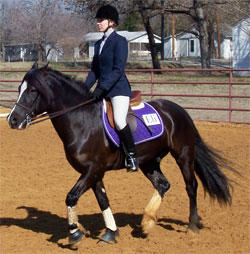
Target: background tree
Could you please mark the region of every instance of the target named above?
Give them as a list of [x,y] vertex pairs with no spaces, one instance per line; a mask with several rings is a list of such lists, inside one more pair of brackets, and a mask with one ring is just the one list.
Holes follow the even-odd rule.
[[160,22],[162,11],[164,11],[166,18],[166,27],[165,34],[169,35],[171,31],[171,21],[170,16],[175,13],[176,27],[176,33],[183,31],[190,32],[190,28],[195,27],[198,32],[191,30],[200,39],[201,59],[201,64],[203,68],[209,68],[211,64],[211,57],[215,56],[215,47],[213,43],[216,30],[216,9],[220,17],[221,29],[228,30],[237,21],[245,17],[249,17],[250,9],[250,0],[164,0],[164,7],[161,0],[61,0],[0,0],[0,51],[3,44],[30,42],[35,43],[39,45],[41,59],[46,59],[46,53],[45,46],[49,44],[54,48],[59,50],[58,44],[67,48],[64,53],[72,54],[73,47],[80,45],[83,34],[96,29],[95,20],[95,13],[100,6],[108,3],[114,5],[120,11],[120,27],[117,29],[136,30],[140,30],[144,29],[148,34],[149,42],[152,60],[153,68],[160,68],[160,63],[157,56],[158,50],[154,40],[153,34],[160,34],[161,29]]
[[8,12],[10,9],[9,2],[6,0],[0,0],[0,56],[3,57],[3,47],[4,45],[9,43],[10,39],[10,29],[8,26],[7,20]]
[[193,20],[196,27],[199,33],[198,36],[200,41],[201,59],[201,64],[202,68],[210,68],[211,64],[211,58],[214,52],[214,36],[216,29],[215,25],[216,23],[216,9],[219,10],[221,17],[222,22],[229,25],[231,31],[231,25],[235,22],[241,19],[249,16],[250,1],[248,0],[187,0],[172,0],[167,2],[165,10],[168,13],[184,14],[188,16]]
[[5,35],[8,30],[8,36],[5,36],[5,44],[16,43],[36,43],[39,47],[39,60],[46,60],[49,51],[46,51],[46,45],[50,45],[50,49],[54,49],[58,51],[65,46],[68,46],[65,48],[71,48],[71,53],[68,49],[64,53],[68,53],[73,55],[73,48],[80,44],[81,38],[85,31],[86,24],[82,18],[65,10],[61,0],[18,0],[10,2],[5,10],[4,23],[6,28]]
[[135,31],[139,31],[143,29],[144,29],[142,24],[141,19],[137,13],[132,13],[134,14],[127,15],[127,17],[125,17],[123,22],[120,26],[119,24],[119,30]]

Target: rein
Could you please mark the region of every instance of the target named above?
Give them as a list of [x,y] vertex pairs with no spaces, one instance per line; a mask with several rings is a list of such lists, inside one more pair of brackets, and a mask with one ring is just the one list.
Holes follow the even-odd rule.
[[[97,99],[92,98],[84,102],[71,107],[64,110],[62,110],[48,114],[49,113],[45,113],[36,117],[31,118],[27,123],[29,125],[33,125],[44,121],[58,117],[67,113],[82,106],[89,104],[92,102],[93,102]],[[42,120],[37,120],[40,119]]]

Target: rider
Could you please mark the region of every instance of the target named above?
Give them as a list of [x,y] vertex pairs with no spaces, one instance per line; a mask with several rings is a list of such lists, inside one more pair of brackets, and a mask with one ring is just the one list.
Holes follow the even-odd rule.
[[93,97],[97,100],[104,98],[109,98],[111,101],[113,109],[115,126],[118,131],[122,146],[126,156],[125,165],[129,171],[137,171],[138,167],[138,163],[136,157],[136,150],[132,134],[129,126],[126,121],[130,101],[131,91],[130,85],[125,74],[125,69],[128,53],[128,44],[125,38],[116,33],[115,29],[119,21],[119,15],[115,7],[108,5],[104,5],[96,12],[97,27],[99,31],[104,33],[103,37],[95,43],[94,51],[94,55],[91,66],[91,70],[88,74],[86,81],[86,86],[90,89],[98,79],[97,85],[93,93]]

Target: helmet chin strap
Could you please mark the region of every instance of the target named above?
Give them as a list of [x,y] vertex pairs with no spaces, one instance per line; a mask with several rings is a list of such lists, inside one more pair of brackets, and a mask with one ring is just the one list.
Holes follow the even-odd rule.
[[110,25],[110,19],[108,25],[108,26],[104,32],[104,33],[108,31],[109,28],[113,28],[113,25]]
[[113,26],[108,26],[106,30],[105,29],[104,33],[108,31],[110,27],[111,29],[112,27]]

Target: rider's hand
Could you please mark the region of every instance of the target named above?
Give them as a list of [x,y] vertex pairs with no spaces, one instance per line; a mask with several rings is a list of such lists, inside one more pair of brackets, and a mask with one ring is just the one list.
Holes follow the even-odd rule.
[[98,100],[102,99],[104,92],[104,90],[98,87],[97,86],[92,94],[93,97],[97,100]]

